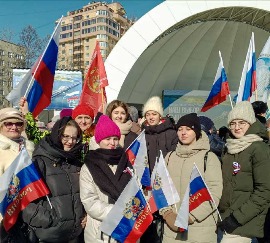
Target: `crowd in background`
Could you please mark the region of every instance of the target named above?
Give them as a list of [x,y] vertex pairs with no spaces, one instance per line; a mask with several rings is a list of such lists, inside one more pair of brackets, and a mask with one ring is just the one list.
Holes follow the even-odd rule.
[[[141,115],[134,106],[129,106],[123,101],[115,100],[108,104],[105,113],[94,116],[94,112],[89,106],[79,105],[73,109],[64,109],[46,125],[35,118],[28,110],[26,98],[21,98],[19,105],[20,109],[6,108],[0,110],[0,176],[4,173],[19,153],[22,147],[26,148],[43,180],[49,188],[49,201],[45,196],[30,203],[20,214],[16,224],[6,233],[1,222],[1,242],[6,243],[42,242],[75,243],[118,242],[100,231],[101,222],[105,219],[130,179],[130,175],[123,171],[128,167],[132,169],[132,165],[126,154],[126,149],[144,129],[147,148],[149,169],[151,174],[160,150],[164,156],[169,173],[180,196],[180,202],[175,205],[163,208],[154,214],[153,221],[140,239],[140,243],[177,242],[238,242],[270,242],[270,182],[270,150],[269,146],[270,130],[270,119],[266,121],[267,104],[258,100],[252,103],[246,101],[240,102],[228,113],[227,125],[217,129],[212,119],[206,116],[199,116],[195,113],[187,114],[176,121],[168,115],[164,115],[161,98],[153,96],[145,103]],[[217,210],[208,200],[189,213],[189,230],[181,233],[174,223],[177,215],[177,210],[181,205],[195,161],[218,207],[222,220],[219,219]],[[150,192],[144,188],[145,196]],[[0,222],[3,219],[0,213]]]

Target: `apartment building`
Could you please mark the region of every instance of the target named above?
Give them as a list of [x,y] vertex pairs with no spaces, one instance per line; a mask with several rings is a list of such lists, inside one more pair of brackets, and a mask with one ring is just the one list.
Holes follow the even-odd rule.
[[24,68],[25,66],[25,55],[26,51],[24,47],[11,43],[6,41],[0,40],[0,108],[7,107],[9,106],[9,102],[5,99],[5,96],[11,91],[12,87],[13,72],[13,68]]
[[133,23],[133,21],[128,19],[125,14],[126,13],[122,5],[117,2],[108,3],[104,2],[91,2],[80,9],[68,12],[66,16],[63,17],[59,43],[58,65],[58,69],[67,70],[80,70],[83,74],[89,66],[96,41],[97,39],[100,44],[101,54],[104,60],[108,55],[117,42],[121,37]]

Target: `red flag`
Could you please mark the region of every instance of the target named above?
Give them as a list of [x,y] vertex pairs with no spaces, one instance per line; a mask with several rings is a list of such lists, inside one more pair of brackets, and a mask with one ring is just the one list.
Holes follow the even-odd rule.
[[85,78],[82,92],[79,104],[89,105],[94,111],[95,116],[96,115],[98,111],[104,113],[104,108],[106,103],[106,99],[105,86],[108,86],[108,82],[106,73],[103,60],[100,51],[99,43],[97,40],[96,45],[96,46],[93,53],[92,58],[87,74]]

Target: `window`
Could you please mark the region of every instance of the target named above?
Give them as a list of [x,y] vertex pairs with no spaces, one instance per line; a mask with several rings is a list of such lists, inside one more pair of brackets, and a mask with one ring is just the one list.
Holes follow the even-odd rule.
[[0,66],[4,66],[4,60],[0,60]]
[[108,16],[109,15],[108,11],[104,10],[97,10],[96,15],[101,15]]
[[8,52],[8,56],[9,58],[13,58],[14,54],[12,52]]
[[108,43],[106,42],[100,41],[99,43],[101,47],[106,47],[104,48],[108,47]]
[[86,61],[85,64],[87,67],[89,65],[89,61]]
[[85,50],[89,50],[89,46],[85,46]]
[[5,51],[4,50],[0,50],[0,56],[4,56],[5,55]]

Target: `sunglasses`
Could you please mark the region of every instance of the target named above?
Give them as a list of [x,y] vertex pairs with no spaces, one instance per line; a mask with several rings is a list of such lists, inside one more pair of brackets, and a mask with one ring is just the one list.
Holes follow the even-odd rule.
[[5,127],[9,129],[13,127],[14,124],[16,128],[20,128],[25,124],[22,122],[14,122],[16,123],[10,122],[4,122]]

